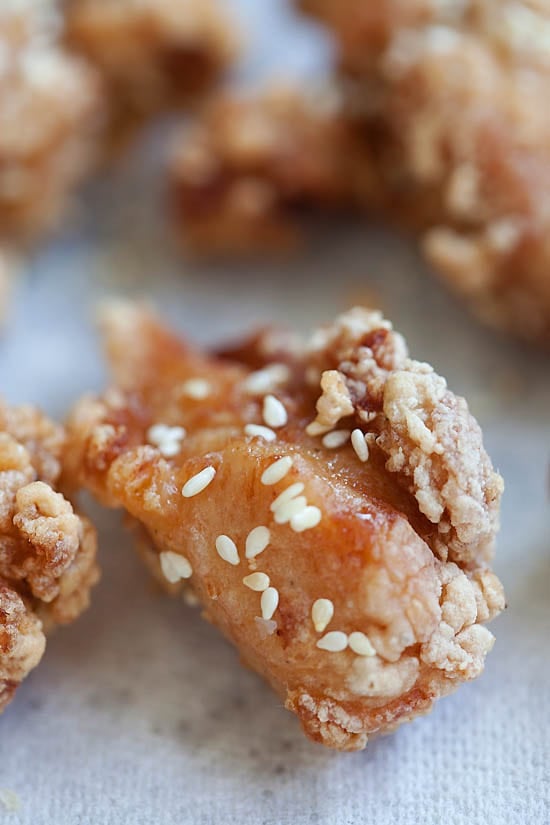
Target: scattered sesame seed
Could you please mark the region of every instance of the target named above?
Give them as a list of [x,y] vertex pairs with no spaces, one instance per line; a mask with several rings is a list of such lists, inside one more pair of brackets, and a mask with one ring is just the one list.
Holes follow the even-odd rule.
[[244,431],[247,436],[255,437],[259,437],[264,439],[268,441],[272,441],[276,439],[276,433],[271,429],[267,427],[260,425],[252,424],[248,424],[244,426]]
[[279,601],[279,594],[277,588],[269,587],[262,593],[261,600],[261,610],[263,619],[267,620],[271,619],[277,608]]
[[244,382],[244,387],[245,391],[252,395],[262,395],[273,390],[290,379],[290,370],[287,365],[280,363],[273,363],[262,369],[249,374]]
[[270,539],[270,532],[268,528],[264,526],[259,526],[252,529],[247,537],[245,547],[245,555],[247,559],[251,559],[255,557],[265,550],[269,543]]
[[287,488],[274,500],[270,506],[270,510],[274,512],[282,505],[293,498],[299,495],[303,491],[305,486],[303,482],[296,482]]
[[263,408],[263,419],[268,426],[276,428],[286,426],[288,419],[287,411],[281,401],[272,395],[267,395],[264,397]]
[[307,506],[307,500],[305,496],[299,496],[288,501],[283,502],[274,512],[274,521],[278,524],[284,524],[290,522],[293,517],[303,512],[303,511]]
[[181,394],[189,398],[196,400],[203,400],[211,394],[211,384],[206,379],[200,378],[191,378],[184,382],[181,387]]
[[346,633],[339,631],[331,631],[326,634],[317,641],[316,646],[317,648],[331,652],[340,652],[346,649],[349,640]]
[[367,635],[358,631],[354,631],[349,636],[348,643],[352,651],[358,655],[365,656],[372,656],[376,655],[376,651],[374,648]]
[[187,579],[191,577],[193,572],[192,567],[188,559],[183,555],[170,551],[160,553],[160,564],[164,576],[170,583],[175,583],[183,579]]
[[219,556],[225,561],[232,565],[237,566],[240,561],[237,548],[232,539],[225,535],[219,535],[216,539],[215,545]]
[[322,439],[322,443],[325,448],[331,449],[335,449],[344,445],[348,440],[350,436],[350,431],[345,429],[334,430],[326,434]]
[[148,442],[157,447],[163,457],[173,457],[181,450],[181,442],[187,433],[183,427],[176,426],[172,427],[162,424],[155,424],[148,429],[147,436]]
[[263,592],[269,587],[270,581],[269,576],[262,572],[256,572],[243,577],[243,584],[252,590],[258,592]]
[[261,483],[267,486],[275,484],[282,480],[287,475],[292,465],[294,459],[290,456],[284,456],[277,460],[264,471],[261,477]]
[[298,513],[292,516],[290,523],[292,530],[299,533],[317,526],[321,520],[322,514],[321,510],[317,507],[311,505],[306,507]]
[[355,428],[351,434],[351,441],[354,451],[361,462],[366,462],[369,457],[369,449],[365,439],[364,433],[358,428]]
[[213,480],[216,474],[216,470],[213,466],[208,466],[190,478],[185,484],[182,489],[182,495],[187,498],[193,497],[203,491]]
[[326,628],[332,619],[334,612],[334,606],[332,601],[325,598],[320,598],[315,601],[312,607],[311,614],[312,619],[316,632],[322,633]]

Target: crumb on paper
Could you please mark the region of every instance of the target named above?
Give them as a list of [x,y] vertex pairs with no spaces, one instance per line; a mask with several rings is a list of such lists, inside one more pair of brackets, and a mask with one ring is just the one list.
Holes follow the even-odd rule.
[[21,800],[16,792],[10,789],[4,788],[0,788],[0,803],[8,813],[16,813],[21,807]]

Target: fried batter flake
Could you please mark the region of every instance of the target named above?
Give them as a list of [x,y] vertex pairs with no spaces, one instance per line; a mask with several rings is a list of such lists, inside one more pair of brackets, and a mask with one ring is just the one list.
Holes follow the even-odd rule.
[[[168,332],[141,307],[114,307],[107,315],[104,329],[117,388],[98,399],[83,399],[70,416],[66,469],[73,481],[87,487],[109,506],[124,508],[138,525],[140,551],[150,568],[171,594],[190,589],[203,605],[204,613],[238,648],[243,661],[263,675],[300,719],[308,736],[333,748],[352,750],[364,747],[368,738],[429,710],[435,699],[479,674],[494,638],[483,625],[504,607],[501,584],[486,565],[497,527],[501,483],[483,449],[479,428],[463,403],[428,366],[409,360],[405,342],[378,313],[356,308],[313,336],[307,344],[286,353],[286,379],[268,390],[285,408],[287,419],[269,438],[245,433],[248,424],[262,425],[263,394],[249,394],[251,373],[270,367],[260,335],[220,356],[199,351]],[[331,422],[375,437],[366,462],[359,460],[349,440],[335,449],[324,448],[321,436],[307,434],[322,388],[308,385],[305,374],[313,369],[336,371],[349,391],[351,407],[341,406]],[[147,436],[154,425],[184,429],[178,452],[167,457]],[[208,382],[211,394],[201,399],[187,397],[180,386],[198,377]],[[209,469],[209,483],[189,491],[189,481]]]
[[90,589],[99,577],[95,561],[96,545],[95,532],[89,522],[75,513],[70,502],[54,489],[59,480],[65,435],[62,429],[50,421],[34,408],[28,406],[11,408],[0,401],[0,711],[11,699],[19,683],[40,662],[45,646],[45,632],[54,625],[71,622],[88,606]]

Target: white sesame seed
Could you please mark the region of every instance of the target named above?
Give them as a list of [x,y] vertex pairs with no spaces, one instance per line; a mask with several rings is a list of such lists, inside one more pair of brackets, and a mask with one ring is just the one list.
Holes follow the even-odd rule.
[[369,457],[369,449],[365,439],[364,433],[358,428],[353,430],[351,437],[351,441],[354,451],[361,462],[366,462]]
[[200,378],[191,378],[184,382],[181,387],[181,394],[189,398],[196,400],[202,400],[210,395],[212,389],[210,384],[206,379]]
[[261,483],[267,486],[275,484],[282,480],[287,475],[292,465],[294,459],[290,456],[284,456],[277,460],[264,471],[261,477]]
[[274,521],[278,524],[284,524],[290,522],[292,518],[301,513],[307,506],[307,500],[305,496],[299,496],[288,501],[283,502],[274,512]]
[[182,495],[187,498],[193,497],[203,491],[213,480],[216,474],[216,470],[213,466],[208,466],[190,478],[185,484],[182,489]]
[[262,369],[254,372],[247,377],[244,383],[244,387],[245,391],[252,395],[262,395],[273,390],[290,379],[290,370],[287,365],[280,363],[274,363]]
[[287,488],[274,500],[270,506],[271,511],[274,512],[281,506],[288,501],[297,496],[304,490],[305,485],[301,482],[296,482]]
[[225,535],[219,535],[216,539],[215,545],[219,556],[225,561],[232,565],[237,566],[240,561],[237,548],[232,539]]
[[276,428],[286,426],[288,419],[287,411],[281,401],[272,395],[265,395],[263,403],[263,419],[268,426]]
[[188,559],[182,555],[171,551],[167,551],[160,554],[160,564],[164,576],[170,583],[175,583],[181,580],[190,578],[192,574],[192,567]]
[[312,505],[306,507],[298,513],[292,516],[290,523],[292,530],[299,533],[317,526],[321,520],[322,514],[321,510],[317,507]]
[[267,427],[260,425],[252,424],[248,424],[244,426],[244,431],[247,436],[255,437],[259,437],[264,439],[268,441],[272,441],[276,439],[276,433],[271,429]]
[[367,635],[358,631],[354,631],[349,636],[348,643],[352,651],[358,655],[365,656],[372,656],[376,655],[376,651],[374,648]]
[[183,427],[176,426],[172,427],[162,424],[157,424],[150,427],[147,433],[147,439],[152,445],[156,446],[164,457],[173,457],[181,450],[181,442],[187,433]]
[[263,592],[269,587],[270,581],[269,576],[262,572],[256,572],[243,577],[243,584],[252,590],[258,592]]
[[335,449],[344,445],[348,440],[350,436],[350,431],[345,429],[335,430],[328,433],[322,438],[322,443],[325,448],[331,449]]
[[263,619],[267,620],[271,619],[277,608],[279,601],[279,595],[278,590],[272,587],[268,587],[262,594],[260,603]]
[[322,633],[326,628],[332,619],[334,612],[334,606],[331,600],[324,598],[320,598],[315,601],[312,607],[311,614],[312,619],[316,632]]
[[346,633],[339,631],[331,631],[326,634],[317,641],[316,646],[317,648],[331,652],[340,652],[346,649],[349,640]]
[[245,555],[247,559],[251,559],[255,557],[265,550],[269,543],[270,539],[270,532],[268,528],[264,526],[259,526],[252,529],[247,537],[245,547]]

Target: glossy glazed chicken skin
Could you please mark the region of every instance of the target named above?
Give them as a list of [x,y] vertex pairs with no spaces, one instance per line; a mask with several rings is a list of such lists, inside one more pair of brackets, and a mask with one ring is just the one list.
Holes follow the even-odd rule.
[[45,633],[54,626],[71,622],[88,606],[90,589],[98,579],[98,569],[95,562],[96,544],[95,531],[89,522],[75,513],[69,501],[56,490],[61,472],[61,455],[64,448],[64,431],[32,407],[8,407],[0,399],[0,712],[9,703],[20,683],[42,658],[46,642]]
[[180,341],[140,307],[124,306],[112,308],[104,321],[115,386],[100,399],[83,398],[70,417],[67,474],[109,506],[123,507],[140,526],[142,552],[149,566],[172,593],[190,587],[203,605],[204,613],[237,647],[244,662],[264,676],[300,720],[308,737],[340,750],[364,748],[369,736],[390,730],[430,708],[435,699],[480,673],[494,637],[483,625],[503,608],[502,587],[488,566],[497,527],[501,482],[483,449],[480,430],[461,399],[456,398],[428,366],[408,359],[405,342],[378,313],[355,308],[301,346],[272,332],[258,335],[240,349],[211,356]]

